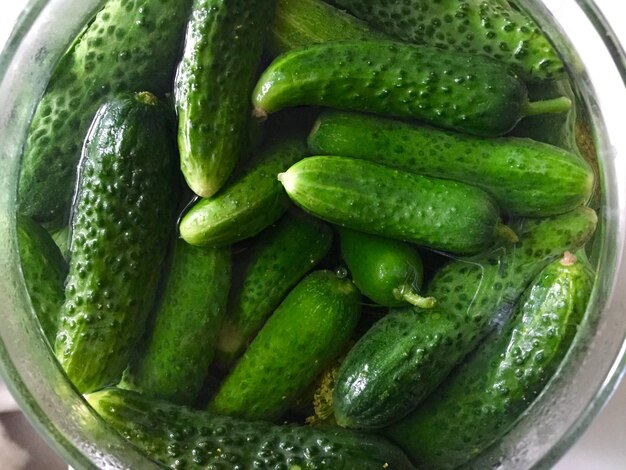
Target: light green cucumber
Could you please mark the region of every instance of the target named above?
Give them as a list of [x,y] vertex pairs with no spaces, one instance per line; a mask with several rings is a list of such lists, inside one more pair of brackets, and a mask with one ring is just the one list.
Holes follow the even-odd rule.
[[52,238],[59,249],[63,257],[67,261],[69,261],[69,248],[71,227],[67,226],[51,232]]

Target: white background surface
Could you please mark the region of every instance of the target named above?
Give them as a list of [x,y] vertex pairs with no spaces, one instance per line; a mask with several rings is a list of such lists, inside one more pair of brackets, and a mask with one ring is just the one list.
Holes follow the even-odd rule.
[[[587,470],[591,469],[612,470],[621,470],[626,469],[626,383],[624,383],[600,415],[579,441],[554,468],[558,470]],[[622,43],[626,45],[626,0],[596,0],[615,30]],[[27,0],[0,0],[2,4],[0,16],[0,49],[8,36],[17,16]],[[0,385],[0,413],[10,406],[10,398],[5,393]],[[2,450],[2,434],[0,430],[0,468],[4,470],[11,460]]]

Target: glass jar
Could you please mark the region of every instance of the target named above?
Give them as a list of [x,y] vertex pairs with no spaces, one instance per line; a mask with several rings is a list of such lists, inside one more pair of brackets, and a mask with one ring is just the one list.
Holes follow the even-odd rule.
[[[626,290],[618,287],[626,277],[624,238],[626,218],[626,136],[622,116],[626,106],[626,58],[607,23],[591,0],[526,0],[527,8],[561,51],[584,108],[588,114],[600,161],[599,179],[602,189],[601,223],[593,247],[593,258],[598,268],[597,282],[588,309],[587,319],[581,327],[573,346],[556,375],[510,433],[470,465],[477,468],[515,468],[548,467],[559,459],[590,423],[611,395],[626,368],[626,323],[622,320],[626,307]],[[18,262],[15,221],[17,182],[21,153],[31,116],[57,61],[88,19],[102,2],[98,0],[31,0],[0,59],[0,255],[0,371],[24,412],[55,449],[75,468],[159,468],[102,423],[64,377],[38,326],[25,290]]]

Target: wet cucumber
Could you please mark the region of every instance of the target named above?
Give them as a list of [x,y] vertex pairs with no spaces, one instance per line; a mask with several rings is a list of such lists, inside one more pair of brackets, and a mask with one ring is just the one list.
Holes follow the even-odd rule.
[[315,105],[348,110],[369,112],[398,117],[419,119],[437,126],[481,136],[497,136],[509,132],[523,116],[566,111],[571,107],[571,101],[564,97],[546,101],[528,102],[526,85],[505,65],[486,57],[382,40],[355,40],[324,43],[289,52],[276,59],[262,74],[253,94],[253,101],[257,115],[262,116],[289,107],[304,105]]
[[146,319],[154,299],[161,266],[174,224],[177,201],[177,154],[170,111],[149,93],[123,95],[109,100],[98,111],[84,146],[71,224],[70,261],[59,330],[56,342],[56,355],[70,379],[81,393],[89,392],[118,382],[129,361],[131,352],[144,330]]
[[333,236],[332,231],[327,225],[300,215],[287,215],[274,227],[270,227],[252,247],[241,278],[233,287],[234,294],[229,303],[227,316],[218,337],[217,348],[220,360],[228,363],[240,355],[247,342],[251,340],[269,316],[301,278],[314,268],[317,263],[323,259],[331,248]]
[[436,298],[439,304],[434,309],[416,312],[413,308],[396,309],[377,322],[357,343],[347,356],[339,372],[333,399],[337,422],[343,426],[361,428],[379,428],[387,426],[409,413],[439,385],[449,373],[489,332],[495,323],[503,321],[510,313],[512,306],[539,271],[566,251],[581,248],[595,232],[597,217],[593,209],[579,208],[569,213],[544,219],[523,219],[515,226],[520,241],[512,246],[499,247],[473,258],[456,260],[443,267],[436,275],[425,294]]
[[231,279],[231,256],[229,248],[194,247],[179,239],[175,245],[168,276],[151,324],[143,344],[136,353],[125,374],[124,387],[158,398],[181,404],[193,404],[203,384],[214,356],[216,336],[225,313]]
[[176,106],[179,117],[179,132],[178,139],[181,156],[181,169],[190,188],[201,197],[212,197],[226,182],[234,169],[248,137],[250,108],[249,97],[253,87],[265,37],[274,14],[276,0],[195,0],[186,36],[184,55],[177,72],[175,91]]
[[344,227],[389,238],[404,240],[438,249],[455,253],[476,253],[492,245],[497,236],[514,236],[506,226],[502,225],[497,208],[488,195],[481,190],[461,183],[430,178],[401,171],[366,161],[339,157],[310,157],[299,162],[278,176],[290,198],[303,209],[322,219]]
[[405,41],[434,46],[440,49],[460,51],[475,54],[482,54],[507,63],[529,80],[548,80],[563,77],[565,73],[565,68],[557,52],[539,27],[530,17],[506,0],[367,0],[332,0],[336,5],[347,10],[358,17],[368,22],[381,31]]
[[192,0],[108,0],[57,66],[46,91],[35,111],[25,148],[19,185],[19,211],[54,229],[67,224],[75,183],[82,142],[99,107],[106,98],[121,92],[148,91],[161,96],[170,91]]
[[450,376],[416,411],[383,432],[405,449],[418,468],[449,469],[456,468],[482,452],[506,432],[538,395],[555,372],[567,352],[585,312],[593,285],[594,275],[587,263],[578,261],[568,252],[563,258],[548,265],[533,281],[520,300],[511,319],[506,324],[503,331],[494,332],[477,351]]
[[269,468],[300,469],[375,470],[409,470],[413,468],[403,452],[383,438],[361,434],[335,428],[318,428],[306,426],[278,426],[265,422],[248,422],[175,405],[145,397],[133,392],[110,389],[86,396],[87,400],[106,422],[147,455],[169,468],[201,469],[213,468],[236,469]]
[[355,284],[363,294],[381,306],[392,307],[398,307],[410,304],[423,308],[432,308],[437,301],[433,298],[426,298],[419,295],[423,280],[423,263],[416,248],[407,243],[354,231],[345,228],[340,230],[341,252]]
[[211,198],[200,200],[189,210],[180,223],[180,236],[191,245],[227,245],[254,236],[280,218],[289,205],[289,199],[276,178],[277,174],[287,169],[291,165],[308,155],[308,151],[302,142],[295,140],[285,140],[275,145],[262,154],[238,179]]
[[218,413],[236,417],[271,420],[276,418],[299,397],[332,360],[340,354],[353,333],[360,315],[360,293],[350,280],[341,278],[329,271],[316,271],[305,278],[295,287],[267,321],[235,367],[226,378],[208,408]]
[[[373,161],[403,170],[434,177],[456,180],[477,186],[491,194],[502,209],[509,214],[531,217],[543,217],[566,212],[586,203],[591,196],[594,185],[594,176],[592,168],[577,155],[556,147],[528,139],[510,138],[484,139],[412,124],[366,115],[341,112],[327,112],[320,117],[308,139],[308,145],[313,153],[323,155],[337,155]],[[550,116],[552,120],[561,116]]]

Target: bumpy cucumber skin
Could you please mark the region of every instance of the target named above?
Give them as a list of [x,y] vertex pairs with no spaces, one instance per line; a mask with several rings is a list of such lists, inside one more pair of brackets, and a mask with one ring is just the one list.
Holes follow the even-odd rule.
[[319,0],[278,0],[278,6],[270,34],[269,49],[274,56],[278,55],[297,48],[330,41],[354,39],[390,39],[385,34],[375,30],[365,22],[360,20],[345,12]]
[[333,237],[332,230],[327,225],[300,215],[287,215],[274,227],[270,227],[259,239],[252,248],[240,281],[233,286],[234,294],[229,302],[228,313],[218,337],[217,349],[221,360],[227,362],[239,356],[247,342],[256,334],[266,320],[295,285],[324,258],[331,248]]
[[266,34],[274,14],[276,0],[195,0],[186,36],[184,55],[177,72],[175,90],[176,106],[179,117],[179,134],[178,139],[181,156],[181,169],[190,188],[201,197],[211,197],[225,184],[235,167],[248,135],[248,126],[251,109],[249,101]]
[[231,278],[231,254],[229,248],[194,247],[179,239],[176,243],[167,280],[163,288],[162,296],[154,313],[154,318],[143,345],[137,352],[125,374],[124,387],[158,398],[181,404],[193,404],[208,374],[209,367],[215,355],[215,343],[218,330],[225,314]]
[[143,332],[146,318],[154,300],[160,269],[174,224],[178,190],[177,167],[177,154],[170,111],[156,101],[151,94],[122,95],[108,101],[98,111],[84,147],[71,223],[72,227],[69,271],[56,346],[56,355],[70,379],[81,392],[89,392],[117,382],[130,359],[131,351]]
[[289,52],[276,59],[263,73],[253,94],[253,103],[257,109],[271,113],[287,107],[303,105],[317,105],[348,110],[370,112],[384,115],[419,119],[437,126],[483,136],[496,136],[509,132],[522,117],[527,99],[526,86],[507,67],[489,58],[388,41],[340,41],[321,44]]
[[109,0],[65,55],[57,66],[46,91],[35,112],[25,147],[19,186],[19,211],[48,226],[56,228],[67,224],[76,178],[76,170],[81,153],[81,144],[98,109],[106,97],[122,92],[142,91],[146,90],[161,96],[170,91],[192,0]]
[[332,0],[336,5],[347,10],[358,17],[368,22],[381,31],[405,41],[421,44],[427,44],[445,50],[455,50],[475,54],[482,54],[507,63],[513,67],[528,80],[549,80],[564,77],[565,68],[555,49],[535,22],[525,14],[512,7],[504,0],[438,0],[391,0]]
[[557,368],[568,349],[586,310],[593,285],[594,275],[586,263],[580,261],[565,267],[558,259],[542,270],[522,296],[511,319],[507,322],[504,331],[498,331],[489,336],[478,350],[456,371],[414,412],[383,432],[404,448],[419,468],[456,468],[482,452],[506,432],[538,395]]
[[317,271],[304,278],[290,293],[268,320],[224,382],[209,406],[210,410],[222,414],[250,419],[264,419],[271,420],[279,417],[284,410],[307,389],[330,362],[340,354],[353,333],[360,315],[360,294],[351,280],[338,278],[336,274],[329,271]]
[[[584,204],[590,199],[594,185],[594,173],[590,166],[578,156],[563,149],[528,139],[512,138],[483,139],[367,115],[338,112],[327,112],[321,116],[309,137],[308,144],[313,153],[322,155],[338,155],[372,161],[415,173],[455,180],[478,186],[492,195],[500,207],[508,214],[529,217],[544,217],[564,213]],[[550,115],[550,119],[560,119],[560,115]]]
[[308,155],[308,151],[303,143],[297,140],[286,140],[273,146],[265,152],[234,182],[212,198],[202,199],[193,206],[180,222],[180,236],[191,245],[227,245],[254,236],[279,219],[289,205],[289,200],[276,176],[294,163]]
[[340,229],[341,252],[355,284],[363,294],[378,304],[387,307],[398,307],[407,305],[406,301],[396,296],[393,291],[407,290],[414,293],[419,293],[423,280],[423,263],[416,248],[404,242],[375,236],[346,229]]
[[433,310],[416,312],[413,308],[397,309],[377,322],[357,343],[349,353],[340,370],[333,398],[337,422],[343,426],[361,428],[379,428],[389,425],[409,413],[441,383],[456,364],[486,336],[496,323],[509,314],[515,302],[539,271],[566,251],[582,247],[595,231],[597,217],[593,209],[579,208],[569,213],[544,219],[522,219],[516,227],[520,241],[514,245],[499,247],[477,257],[454,261],[440,269],[424,295],[436,297],[438,304]]
[[64,301],[64,284],[68,269],[67,264],[60,251],[47,231],[37,223],[24,216],[17,216],[17,232],[20,260],[25,283],[36,315],[43,331],[50,344],[54,344],[58,323],[59,312]]
[[110,389],[86,396],[93,408],[102,416],[104,420],[134,445],[166,467],[194,469],[218,468],[223,469],[282,468],[289,469],[378,470],[382,469],[407,470],[414,468],[400,450],[383,438],[355,433],[335,428],[319,428],[307,426],[279,426],[264,422],[248,422],[175,405],[145,397],[133,392]]
[[340,226],[389,238],[404,240],[446,251],[462,254],[478,252],[490,246],[494,240],[496,226],[500,223],[498,209],[487,194],[477,188],[457,182],[435,179],[409,173],[362,160],[338,157],[311,157],[300,161],[279,177],[290,197],[300,207],[318,217]]

